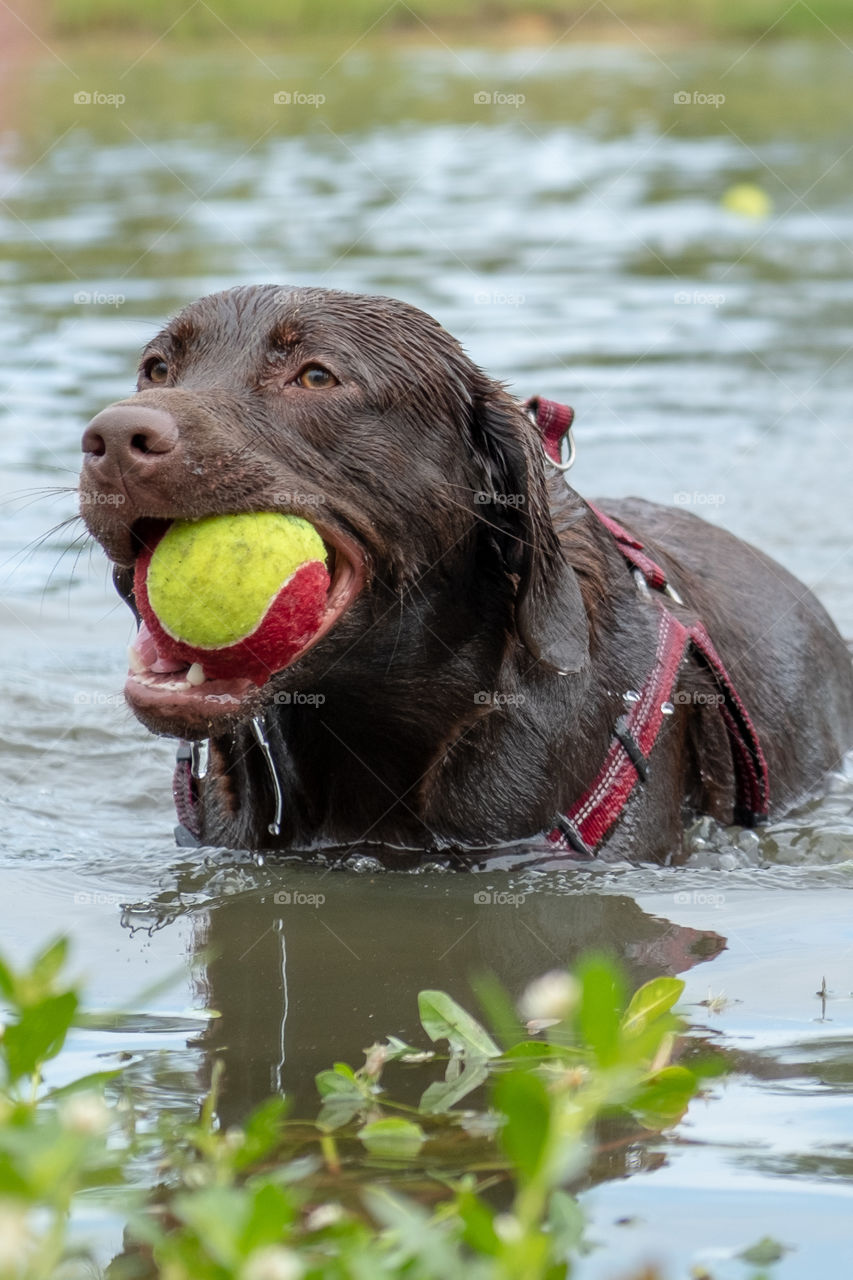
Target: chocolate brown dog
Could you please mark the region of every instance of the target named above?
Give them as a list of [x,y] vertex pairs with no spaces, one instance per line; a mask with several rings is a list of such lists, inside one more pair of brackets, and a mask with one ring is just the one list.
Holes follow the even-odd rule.
[[210,742],[206,777],[187,779],[182,814],[204,844],[279,850],[372,844],[416,850],[471,849],[531,840],[589,853],[662,859],[677,856],[685,811],[750,822],[783,811],[814,789],[853,741],[853,666],[841,636],[809,590],[760,551],[686,513],[633,499],[590,507],[546,458],[540,431],[518,402],[470,362],[454,339],[430,316],[397,300],[324,290],[241,287],[195,301],[147,345],[141,360],[137,394],[98,413],[83,435],[82,508],[87,525],[114,564],[116,587],[133,609],[133,566],[140,550],[172,520],[267,510],[290,511],[312,521],[326,543],[332,577],[323,624],[311,643],[261,687],[239,678],[192,685],[175,674],[136,673],[127,679],[126,700],[154,733]]

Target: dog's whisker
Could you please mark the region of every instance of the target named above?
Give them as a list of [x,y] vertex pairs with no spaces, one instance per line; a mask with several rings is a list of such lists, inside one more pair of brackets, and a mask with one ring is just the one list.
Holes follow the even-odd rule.
[[[15,554],[2,564],[0,568],[5,568],[9,565],[13,565],[12,573],[17,571],[38,551],[44,546],[47,541],[64,530],[71,527],[82,518],[78,515],[73,515],[62,520],[17,550]],[[62,548],[62,555],[67,551],[68,547]]]
[[9,495],[0,502],[1,507],[11,507],[15,504],[21,504],[15,509],[24,510],[42,500],[78,494],[77,486],[45,486],[19,490]]
[[69,588],[73,581],[80,557],[86,549],[87,545],[91,545],[91,537],[87,530],[83,530],[65,547],[61,551],[49,572],[41,593],[41,599],[43,604],[46,595],[67,554],[76,552],[71,568],[69,579]]

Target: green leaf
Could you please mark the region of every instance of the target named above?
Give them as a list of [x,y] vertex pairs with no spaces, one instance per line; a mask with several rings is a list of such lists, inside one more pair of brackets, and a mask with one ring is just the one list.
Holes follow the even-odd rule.
[[551,1195],[548,1214],[548,1226],[554,1242],[554,1252],[560,1257],[583,1249],[583,1234],[586,1227],[586,1218],[576,1199],[561,1189],[557,1189]]
[[621,1018],[624,1005],[624,983],[620,972],[614,963],[602,957],[592,957],[581,965],[579,972],[582,990],[580,1005],[577,1016],[578,1026],[584,1041],[602,1066],[611,1065],[618,1057]]
[[393,1035],[389,1035],[386,1042],[387,1046],[386,1062],[391,1062],[412,1057],[419,1060],[425,1060],[434,1056],[434,1051],[422,1051]]
[[773,1264],[781,1260],[785,1254],[791,1251],[790,1246],[785,1246],[771,1237],[765,1236],[755,1244],[745,1249],[736,1256],[740,1259],[754,1265],[761,1266]]
[[479,1002],[497,1037],[505,1051],[525,1038],[526,1032],[519,1018],[512,1000],[501,982],[489,971],[475,977],[471,984]]
[[[383,1272],[372,1271],[372,1275],[385,1274],[392,1276],[410,1275],[455,1277],[460,1274],[460,1258],[456,1249],[437,1225],[433,1216],[420,1205],[385,1188],[375,1187],[365,1189],[364,1200],[368,1211],[377,1222],[393,1235],[394,1249],[382,1257],[385,1264]],[[411,1270],[403,1271],[403,1266],[409,1259],[416,1259],[419,1265]]]
[[0,994],[7,1000],[11,1002],[15,1001],[17,985],[17,980],[12,970],[1,957],[0,960]]
[[248,1218],[239,1235],[238,1244],[240,1254],[245,1257],[255,1249],[279,1242],[286,1229],[293,1220],[294,1212],[287,1194],[279,1187],[270,1182],[264,1182],[253,1192]]
[[645,1127],[652,1129],[661,1129],[676,1123],[684,1113],[697,1088],[697,1082],[694,1073],[685,1067],[674,1064],[663,1069],[647,1080],[629,1102],[630,1109]]
[[623,1034],[627,1036],[633,1036],[641,1033],[656,1019],[671,1009],[683,993],[685,985],[684,980],[663,976],[648,981],[636,991],[630,1001],[621,1023]]
[[455,1204],[456,1210],[463,1225],[463,1240],[472,1249],[478,1253],[494,1256],[501,1252],[501,1242],[495,1231],[493,1223],[493,1212],[479,1197],[469,1190],[457,1192]]
[[481,1025],[446,993],[434,990],[424,990],[418,996],[419,1015],[424,1029],[432,1041],[447,1039],[454,1051],[481,1057],[492,1058],[500,1055],[499,1047]]
[[111,1081],[121,1074],[123,1068],[116,1069],[93,1073],[74,1080],[65,1085],[50,1089],[45,1093],[42,1100],[54,1102],[80,1091],[91,1091],[100,1092],[105,1084]]
[[26,1075],[32,1075],[42,1064],[56,1055],[62,1048],[77,1006],[77,998],[73,991],[54,996],[49,996],[20,1012],[19,1021],[7,1027],[2,1042],[2,1050],[6,1060],[10,1081],[14,1082]]
[[555,1044],[544,1040],[525,1040],[508,1049],[503,1056],[505,1061],[513,1061],[533,1065],[538,1061],[546,1061],[550,1059],[559,1059],[569,1065],[585,1061],[585,1052],[575,1047]]
[[196,1234],[210,1257],[222,1266],[233,1268],[240,1259],[239,1238],[246,1227],[251,1213],[249,1193],[243,1190],[210,1187],[175,1196],[170,1207],[175,1216]]
[[346,1098],[329,1098],[324,1101],[317,1118],[317,1125],[321,1130],[330,1131],[338,1129],[352,1121],[365,1104],[361,1098],[354,1099]]
[[458,1075],[453,1074],[444,1081],[437,1081],[430,1084],[424,1092],[420,1101],[419,1110],[427,1114],[439,1114],[449,1110],[476,1088],[483,1084],[487,1078],[489,1071],[488,1064],[481,1058],[466,1061],[464,1068]]
[[320,1128],[326,1130],[337,1129],[350,1122],[365,1105],[366,1097],[363,1087],[359,1083],[352,1069],[345,1064],[338,1063],[333,1070],[323,1070],[314,1077],[318,1091],[324,1100],[317,1121]]
[[533,1178],[541,1166],[547,1148],[551,1118],[551,1101],[544,1083],[538,1076],[530,1072],[516,1070],[500,1077],[494,1087],[493,1098],[495,1106],[507,1118],[500,1131],[500,1144],[523,1178],[529,1180]]
[[426,1135],[419,1125],[413,1122],[399,1118],[388,1118],[371,1122],[360,1129],[357,1136],[364,1144],[371,1155],[397,1159],[410,1159],[417,1155],[426,1140]]
[[273,1097],[260,1104],[242,1125],[244,1140],[242,1147],[235,1152],[234,1163],[236,1168],[244,1168],[262,1159],[280,1144],[282,1137],[282,1126],[288,1107],[287,1101],[280,1097]]
[[336,1064],[334,1069],[321,1071],[315,1077],[315,1082],[321,1097],[338,1096],[354,1096],[361,1100],[364,1095],[352,1069],[343,1064]]
[[45,948],[32,964],[31,976],[37,986],[44,990],[48,990],[66,962],[69,948],[69,942],[67,937],[60,937]]

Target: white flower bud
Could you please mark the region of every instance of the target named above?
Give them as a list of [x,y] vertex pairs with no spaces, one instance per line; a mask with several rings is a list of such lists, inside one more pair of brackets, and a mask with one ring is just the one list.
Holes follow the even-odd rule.
[[297,1254],[291,1250],[282,1246],[273,1245],[264,1247],[255,1251],[240,1271],[240,1280],[300,1280],[304,1273],[304,1266]]
[[580,996],[580,986],[576,979],[563,970],[553,970],[536,979],[528,985],[519,1002],[519,1008],[522,1016],[531,1021],[542,1022],[548,1025],[564,1020],[577,1006]]
[[522,1228],[518,1219],[512,1214],[505,1213],[496,1215],[493,1220],[493,1225],[496,1235],[505,1243],[510,1244],[518,1242],[523,1236]]
[[60,1106],[59,1113],[63,1127],[81,1136],[99,1136],[106,1133],[110,1124],[110,1111],[100,1096],[93,1093],[71,1094]]
[[0,1273],[18,1275],[25,1269],[28,1253],[33,1242],[26,1211],[21,1207],[10,1201],[2,1201],[0,1205]]
[[340,1205],[332,1203],[327,1203],[318,1206],[307,1215],[305,1222],[306,1229],[311,1232],[321,1230],[328,1226],[336,1224],[343,1216],[343,1211]]

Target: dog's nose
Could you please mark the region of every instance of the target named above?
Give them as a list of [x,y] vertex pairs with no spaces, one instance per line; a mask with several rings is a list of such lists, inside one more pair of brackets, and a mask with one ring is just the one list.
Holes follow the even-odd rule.
[[99,458],[108,464],[117,464],[122,474],[129,466],[138,465],[148,458],[151,463],[160,459],[155,456],[171,453],[179,441],[179,428],[173,417],[164,409],[143,405],[119,404],[108,407],[91,420],[82,437],[82,450],[87,456],[87,462]]

